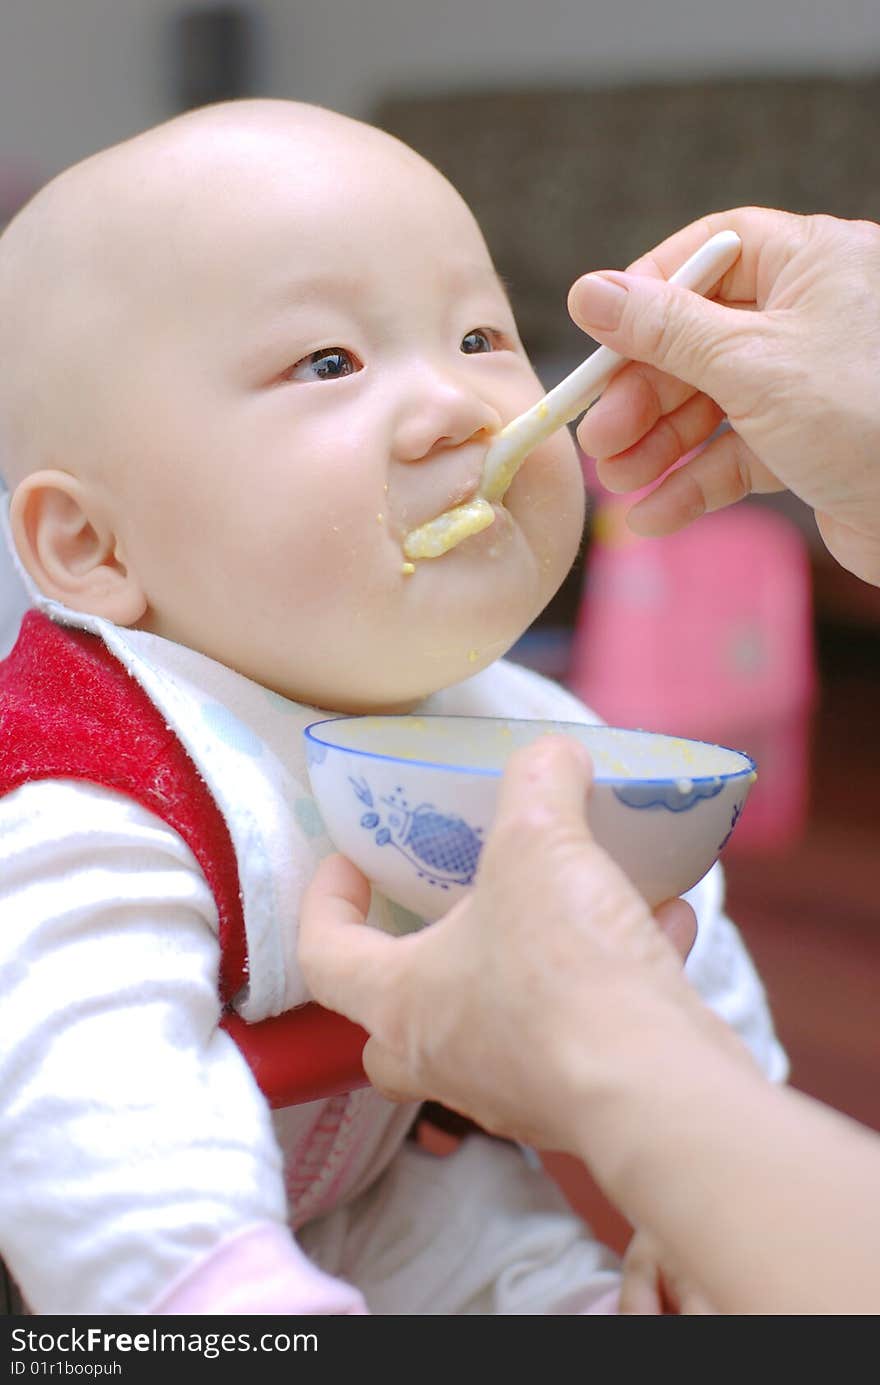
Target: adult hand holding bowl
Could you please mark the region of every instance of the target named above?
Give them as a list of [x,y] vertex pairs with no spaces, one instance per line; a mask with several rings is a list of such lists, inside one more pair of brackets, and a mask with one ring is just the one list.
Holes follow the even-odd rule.
[[313,723],[304,731],[310,782],[331,840],[389,898],[430,922],[446,912],[473,882],[482,846],[493,819],[501,777],[511,752],[549,733],[573,736],[590,751],[596,772],[586,811],[594,837],[630,877],[651,908],[690,889],[709,870],[736,824],[755,776],[754,762],[744,753],[708,743],[655,733],[576,723],[472,717],[404,715],[342,717]]

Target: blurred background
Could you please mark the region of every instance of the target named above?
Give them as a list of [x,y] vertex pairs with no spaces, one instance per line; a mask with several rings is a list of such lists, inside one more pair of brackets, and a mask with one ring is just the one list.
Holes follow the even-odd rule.
[[[748,202],[880,220],[880,11],[877,0],[839,0],[834,7],[802,0],[541,0],[447,0],[440,6],[405,0],[336,0],[332,7],[274,0],[235,5],[143,0],[8,0],[0,12],[0,224],[43,182],[71,162],[190,106],[231,97],[269,95],[313,101],[380,124],[413,144],[449,175],[472,205],[510,288],[525,342],[547,387],[594,347],[570,324],[564,307],[568,284],[587,269],[621,265],[699,214]],[[725,854],[731,909],[762,971],[793,1066],[793,1083],[880,1129],[880,1054],[874,1017],[880,984],[880,904],[877,710],[880,705],[880,594],[835,566],[817,539],[811,515],[788,496],[753,500],[665,541],[635,540],[624,527],[620,505],[601,495],[583,458],[591,502],[580,559],[558,595],[513,655],[571,686],[607,720],[711,738],[749,750],[758,760],[760,781]],[[12,640],[20,609],[14,577],[0,571],[0,646]],[[594,1211],[587,1187],[562,1161],[558,1166],[574,1200]]]

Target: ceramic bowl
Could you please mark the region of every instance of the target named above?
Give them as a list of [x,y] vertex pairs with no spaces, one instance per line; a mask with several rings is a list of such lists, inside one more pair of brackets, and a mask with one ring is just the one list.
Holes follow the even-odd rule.
[[745,753],[708,743],[644,731],[549,721],[410,715],[344,717],[312,723],[304,732],[311,785],[331,841],[390,899],[429,921],[443,914],[473,882],[482,846],[490,827],[504,766],[511,752],[550,732],[573,736],[589,749],[596,768],[587,812],[594,836],[627,873],[652,907],[691,888],[709,870],[734,828],[755,777],[755,763]]

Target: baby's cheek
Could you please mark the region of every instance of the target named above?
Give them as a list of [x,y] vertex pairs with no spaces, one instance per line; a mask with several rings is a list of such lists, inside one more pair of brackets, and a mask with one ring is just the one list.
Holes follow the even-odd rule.
[[339,512],[321,534],[314,535],[309,543],[313,558],[311,569],[314,584],[319,587],[325,613],[332,612],[334,619],[341,619],[347,642],[356,643],[363,634],[374,640],[387,618],[389,594],[399,587],[404,557],[400,544],[389,532],[383,516],[378,512],[368,524],[361,515],[351,516]]
[[548,566],[562,566],[565,572],[573,561],[581,539],[585,515],[585,494],[579,455],[567,432],[556,435],[529,457],[511,486],[506,502],[537,556]]

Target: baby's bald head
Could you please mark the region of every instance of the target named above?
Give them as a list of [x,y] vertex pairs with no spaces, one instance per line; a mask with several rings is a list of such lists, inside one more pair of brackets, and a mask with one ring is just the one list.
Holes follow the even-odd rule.
[[[21,562],[44,596],[74,610],[178,642],[300,701],[339,710],[396,709],[476,671],[518,638],[559,584],[577,545],[584,511],[580,467],[567,434],[544,445],[493,524],[487,549],[464,543],[437,564],[406,572],[400,546],[406,531],[474,492],[490,436],[539,397],[540,386],[521,348],[510,307],[473,214],[446,180],[419,155],[382,131],[325,110],[282,101],[231,102],[187,114],[82,162],[46,186],[0,238],[0,462],[11,485],[10,527]],[[489,556],[495,581],[484,581]]]
[[119,433],[138,374],[159,336],[185,311],[188,293],[196,299],[224,236],[253,214],[277,167],[290,178],[292,149],[305,169],[316,161],[391,159],[418,173],[439,176],[414,151],[374,128],[330,111],[289,101],[259,100],[221,104],[192,111],[92,156],[65,171],[43,188],[10,223],[0,241],[0,472],[10,490],[35,469],[53,467],[100,479],[119,461],[124,442]]

